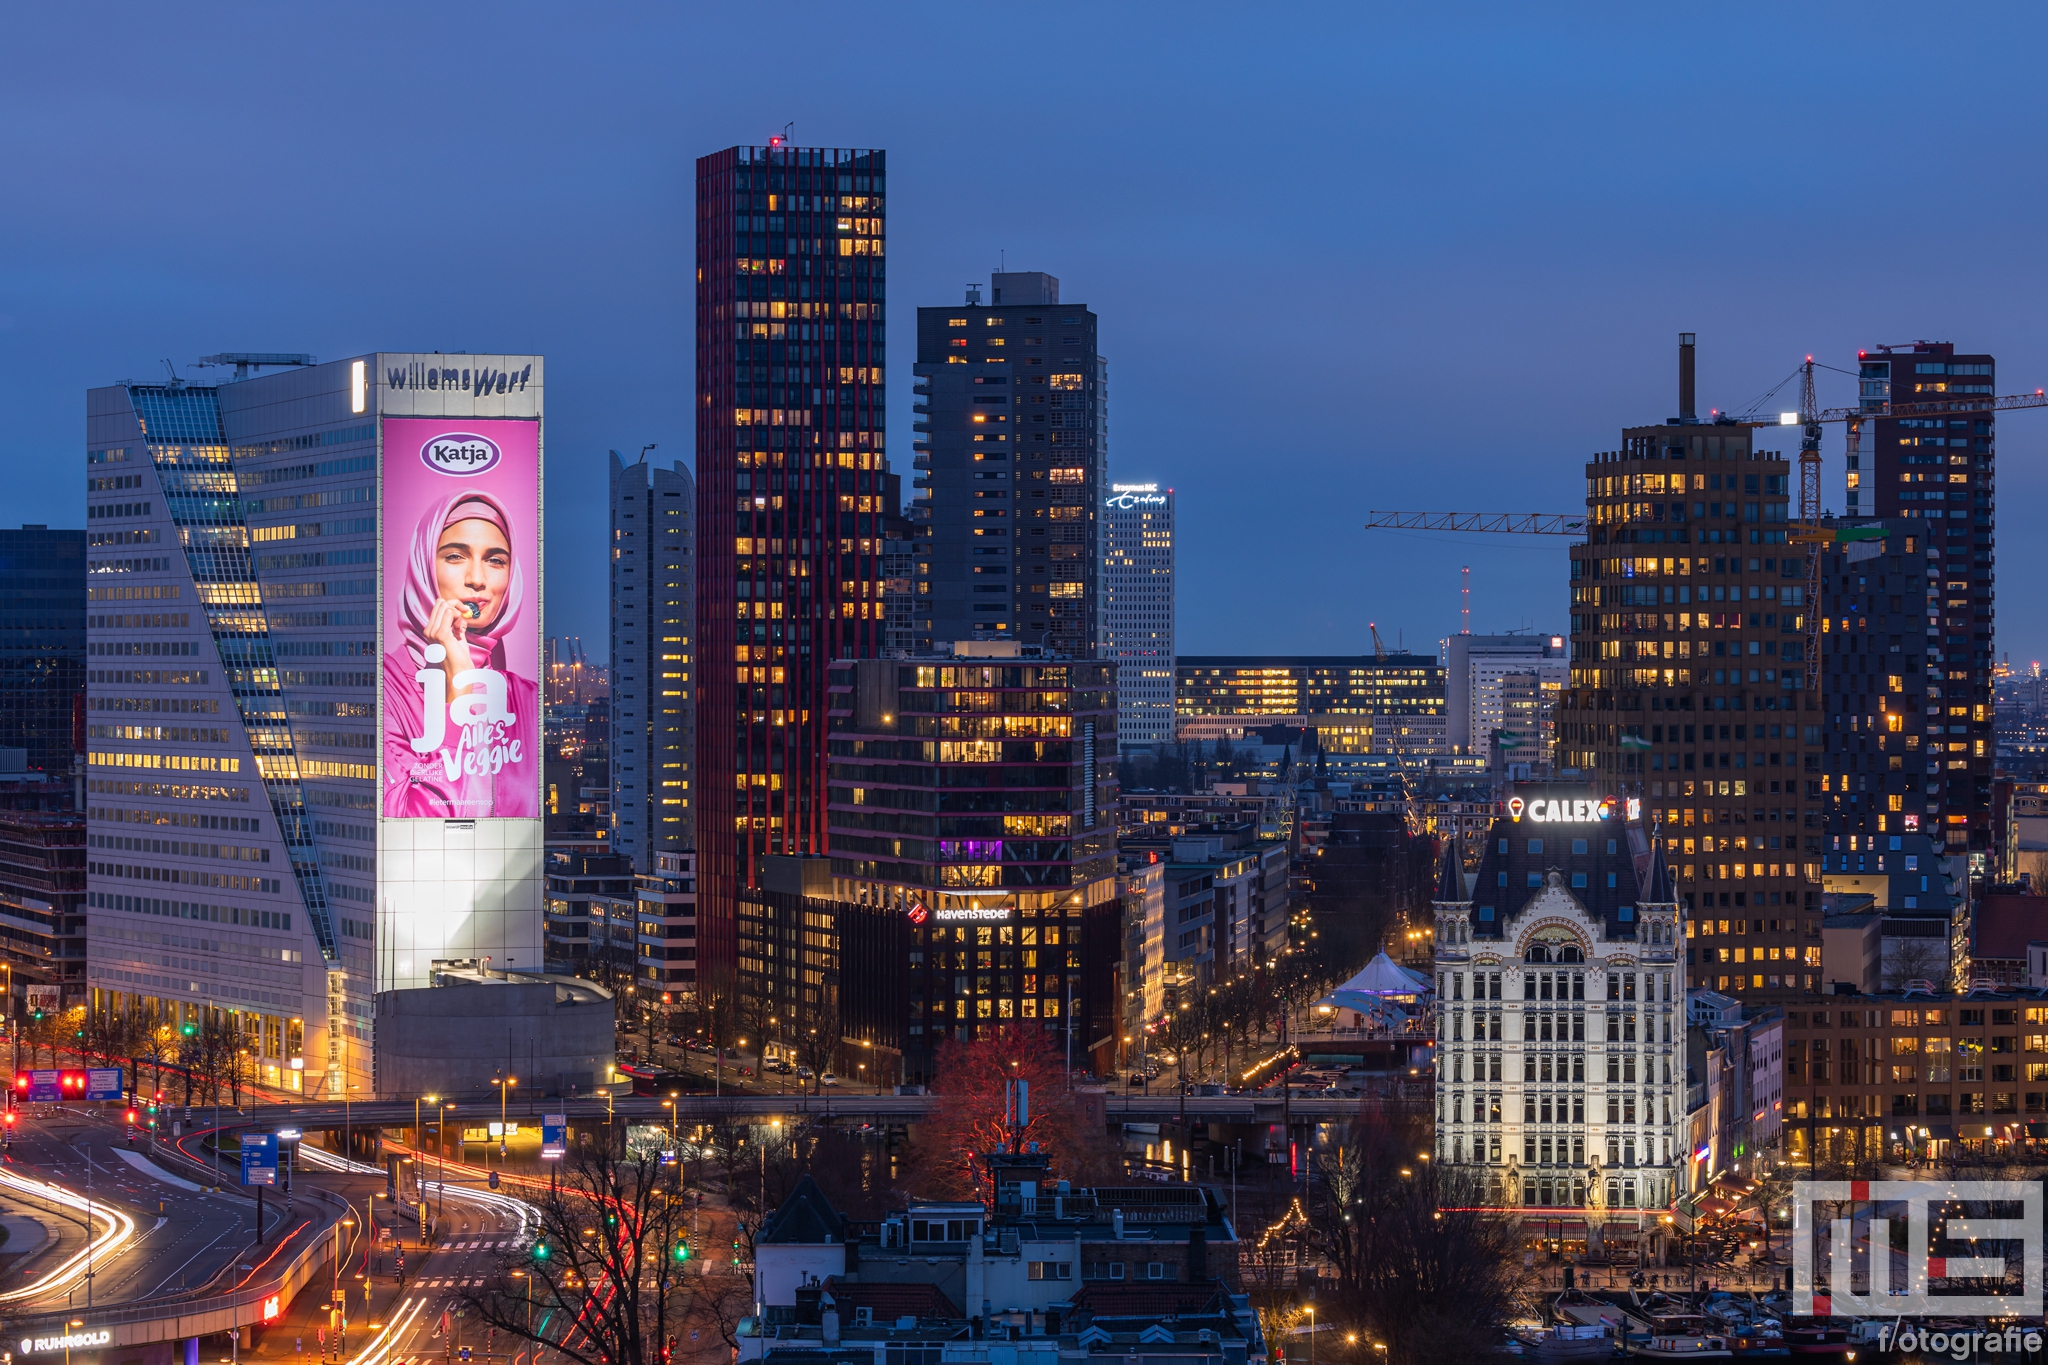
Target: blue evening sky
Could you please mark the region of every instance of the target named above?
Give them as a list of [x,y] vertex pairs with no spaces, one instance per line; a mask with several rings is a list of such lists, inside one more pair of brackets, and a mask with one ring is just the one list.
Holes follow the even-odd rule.
[[[2048,11],[2001,5],[1606,6],[898,5],[367,5],[16,6],[0,59],[0,449],[9,474],[0,523],[83,524],[83,390],[122,378],[152,379],[218,349],[539,351],[549,359],[549,628],[605,655],[605,450],[691,456],[693,157],[794,127],[798,143],[889,150],[890,446],[907,474],[915,306],[952,303],[999,262],[1051,272],[1103,317],[1114,477],[1170,483],[1179,493],[1180,651],[1362,652],[1369,620],[1415,649],[1456,628],[1458,567],[1473,566],[1474,629],[1565,626],[1564,541],[1363,533],[1367,508],[1574,511],[1583,458],[1675,410],[1675,333],[1699,333],[1701,405],[1742,408],[1807,354],[1849,367],[1859,346],[1928,337],[1997,355],[2003,393],[2048,385],[2048,345],[2038,329],[2047,217],[2040,68]],[[2025,591],[2043,552],[2045,411],[2000,419],[1999,646],[2022,662],[2048,645],[2048,596]],[[1827,503],[1841,505],[1840,428],[1828,440]],[[1853,382],[1828,374],[1823,403],[1851,402]]]

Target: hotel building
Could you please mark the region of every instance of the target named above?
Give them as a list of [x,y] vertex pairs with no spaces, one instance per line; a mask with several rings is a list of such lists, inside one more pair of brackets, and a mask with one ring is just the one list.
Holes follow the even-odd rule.
[[1007,641],[899,660],[843,661],[831,666],[831,877],[836,900],[897,911],[910,927],[910,962],[899,1044],[910,1077],[927,1076],[938,1041],[1016,1022],[1041,1027],[1071,1046],[1076,1063],[1120,1023],[1113,975],[1123,947],[1115,845],[1115,666],[1026,651]]
[[1686,1113],[1686,973],[1681,954],[1681,911],[1661,857],[1632,857],[1628,804],[1580,787],[1521,786],[1490,832],[1470,893],[1455,858],[1446,857],[1434,906],[1438,1028],[1436,1160],[1468,1183],[1473,1201],[1565,1220],[1565,1241],[1641,1239],[1659,1211],[1688,1187],[1690,1154],[1684,1148]]

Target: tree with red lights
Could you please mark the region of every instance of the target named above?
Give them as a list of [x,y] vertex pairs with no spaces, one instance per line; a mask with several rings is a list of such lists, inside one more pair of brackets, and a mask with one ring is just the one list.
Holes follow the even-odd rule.
[[[930,1194],[977,1198],[987,1191],[985,1155],[1018,1142],[1023,1150],[1034,1144],[1051,1158],[1052,1175],[1085,1186],[1120,1179],[1122,1166],[1106,1132],[1083,1118],[1059,1057],[1042,1031],[1011,1023],[969,1042],[947,1039],[939,1045],[931,1091],[935,1102],[917,1142],[921,1166]],[[1006,1081],[1027,1082],[1029,1121],[1017,1132],[1007,1123]]]

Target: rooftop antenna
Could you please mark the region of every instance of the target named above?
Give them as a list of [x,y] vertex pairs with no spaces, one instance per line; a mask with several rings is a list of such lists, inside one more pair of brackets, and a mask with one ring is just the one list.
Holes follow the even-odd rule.
[[1461,635],[1470,636],[1470,565],[1461,567]]
[[978,306],[982,303],[980,282],[968,282],[966,286],[966,296],[965,301],[968,305]]
[[639,463],[644,463],[649,452],[657,448],[657,443],[650,443],[642,447],[639,458]]

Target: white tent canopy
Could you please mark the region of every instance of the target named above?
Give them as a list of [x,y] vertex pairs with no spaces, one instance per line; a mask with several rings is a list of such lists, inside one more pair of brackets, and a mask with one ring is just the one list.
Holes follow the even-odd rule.
[[1433,994],[1433,985],[1425,976],[1399,966],[1383,950],[1354,976],[1334,989],[1329,995],[1315,1002],[1317,1009],[1346,1009],[1372,1014],[1384,1008],[1390,997],[1408,999]]

